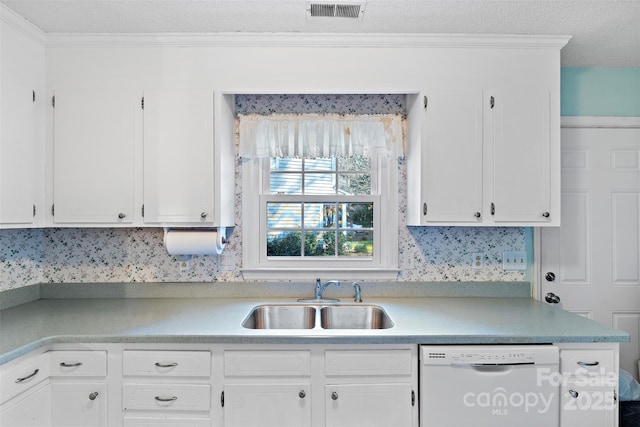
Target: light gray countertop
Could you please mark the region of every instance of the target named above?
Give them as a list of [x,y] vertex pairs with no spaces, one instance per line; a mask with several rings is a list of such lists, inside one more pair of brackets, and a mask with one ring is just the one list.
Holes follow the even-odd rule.
[[414,297],[396,298],[390,297],[366,298],[364,303],[382,306],[394,322],[394,328],[379,330],[325,330],[318,327],[310,330],[255,330],[242,328],[242,322],[254,306],[267,303],[296,303],[296,298],[260,298],[256,297],[234,298],[82,298],[40,299],[5,309],[0,312],[0,365],[42,346],[58,343],[333,343],[371,344],[392,343],[457,344],[593,342],[629,342],[628,334],[527,297]]

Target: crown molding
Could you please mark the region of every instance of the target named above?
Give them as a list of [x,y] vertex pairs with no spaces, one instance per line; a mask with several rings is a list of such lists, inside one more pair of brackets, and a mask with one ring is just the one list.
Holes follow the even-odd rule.
[[0,4],[0,20],[3,25],[8,25],[28,37],[42,46],[46,46],[47,41],[47,37],[46,33],[3,4]]
[[272,33],[186,33],[90,34],[48,33],[47,38],[47,47],[56,48],[83,47],[264,47],[318,47],[409,48],[501,48],[560,49],[568,43],[570,36],[490,35],[467,34],[378,34]]
[[564,128],[640,128],[640,117],[622,117],[600,116],[563,116],[561,119],[561,127]]

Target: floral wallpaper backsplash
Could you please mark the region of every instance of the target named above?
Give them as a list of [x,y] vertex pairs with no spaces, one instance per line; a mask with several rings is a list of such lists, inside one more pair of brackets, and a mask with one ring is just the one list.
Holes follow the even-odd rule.
[[[164,230],[160,228],[61,228],[0,230],[0,291],[7,290],[42,282],[57,283],[134,282],[191,282],[242,281],[241,205],[241,162],[237,161],[236,178],[236,224],[222,256],[193,256],[189,270],[181,271],[178,262],[167,253],[163,245]],[[406,165],[399,161],[399,281],[524,281],[524,273],[520,271],[503,271],[502,266],[502,251],[525,250],[525,233],[523,228],[501,227],[406,227]],[[236,111],[241,114],[300,113],[397,114],[405,117],[405,95],[242,95],[236,97]],[[473,252],[482,252],[485,256],[483,269],[475,270],[471,268]]]

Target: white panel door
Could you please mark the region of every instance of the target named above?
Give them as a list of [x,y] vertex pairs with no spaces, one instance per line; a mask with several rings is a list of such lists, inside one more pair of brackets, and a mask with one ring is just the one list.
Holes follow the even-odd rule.
[[543,299],[549,293],[557,295],[563,308],[629,333],[632,341],[620,345],[620,367],[638,376],[637,361],[640,355],[640,129],[575,128],[562,130],[562,226],[558,228],[546,228],[541,231],[541,274]]
[[7,224],[29,224],[33,222],[33,207],[35,203],[35,179],[36,109],[33,88],[21,82],[8,81],[3,74],[1,100],[2,122],[0,140],[0,223]]
[[355,384],[327,385],[325,393],[326,411],[326,427],[351,427],[356,426],[379,427],[408,427],[413,425],[412,396],[412,387],[410,383],[394,384]]
[[47,384],[33,389],[0,406],[0,426],[7,427],[41,427],[50,425],[51,403],[49,384]]
[[213,90],[146,90],[144,97],[144,223],[187,223],[213,225],[214,175]]
[[134,216],[134,129],[135,107],[139,108],[140,96],[124,91],[109,91],[77,90],[73,91],[57,91],[55,97],[54,120],[54,147],[53,151],[55,223],[132,223]]
[[482,152],[483,148],[482,129],[482,90],[452,90],[440,92],[430,92],[426,94],[424,127],[425,143],[423,154],[422,171],[424,183],[423,190],[423,224],[444,222],[453,223],[459,222],[472,224],[482,222]]
[[224,427],[307,427],[311,425],[311,397],[309,384],[266,384],[225,384],[224,399]]
[[485,164],[487,181],[491,183],[493,190],[491,201],[495,207],[493,218],[495,222],[513,222],[542,223],[549,222],[555,213],[550,211],[551,195],[551,165],[549,120],[550,116],[550,91],[521,90],[497,92],[485,101],[488,105],[487,111],[492,124],[486,129],[492,142],[492,155]]

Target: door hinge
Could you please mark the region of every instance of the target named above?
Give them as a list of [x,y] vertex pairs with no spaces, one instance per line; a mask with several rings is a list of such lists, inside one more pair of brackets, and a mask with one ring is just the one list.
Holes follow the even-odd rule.
[[493,109],[495,105],[495,100],[494,96],[491,96],[490,99],[490,108]]
[[145,210],[144,203],[141,208],[141,214],[144,219],[144,214]]
[[141,100],[141,107],[144,111],[144,97],[142,97]]
[[51,211],[51,215],[54,216],[55,208],[55,204],[52,204]]
[[423,215],[426,216],[428,211],[428,208],[426,203],[427,202],[423,203]]
[[413,389],[411,392],[411,405],[414,406],[415,406],[415,402],[416,400],[415,396],[415,392]]
[[424,107],[425,111],[427,109],[428,103],[428,97],[425,95],[423,99]]
[[224,391],[221,392],[220,402],[222,407],[224,407]]
[[495,204],[492,202],[490,206],[490,211],[491,215],[495,215]]
[[52,107],[55,108],[55,96],[56,95],[52,96]]
[[36,215],[36,206],[34,203],[33,208],[33,217],[37,216]]

